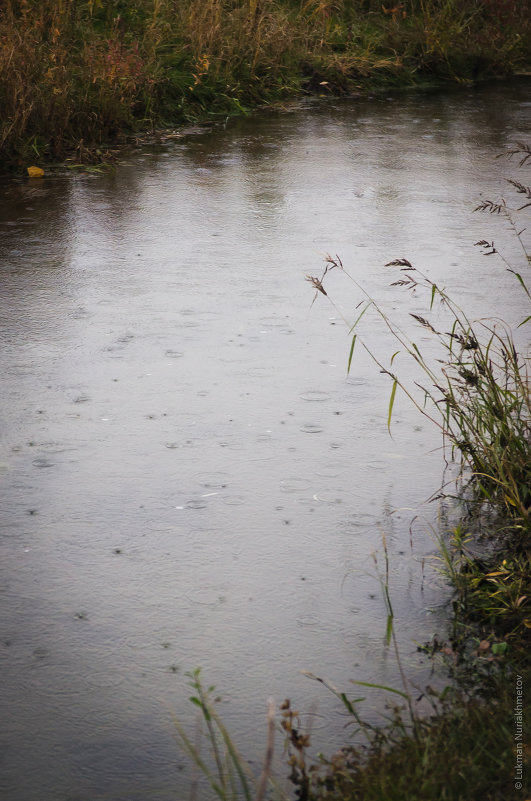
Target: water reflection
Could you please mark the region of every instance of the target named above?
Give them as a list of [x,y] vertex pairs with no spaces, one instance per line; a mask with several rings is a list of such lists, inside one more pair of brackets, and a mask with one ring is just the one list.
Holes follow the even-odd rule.
[[[173,740],[172,712],[193,724],[182,673],[199,664],[227,698],[223,714],[257,761],[262,748],[256,722],[270,693],[308,709],[315,698],[321,717],[314,744],[329,749],[344,741],[343,721],[331,703],[298,672],[306,668],[344,687],[352,676],[393,685],[399,677],[384,648],[385,612],[372,558],[385,530],[391,554],[393,599],[404,658],[413,675],[422,676],[413,640],[427,639],[444,625],[445,589],[423,576],[422,560],[434,548],[424,524],[409,525],[415,514],[433,523],[436,509],[425,503],[441,478],[438,435],[397,399],[393,441],[387,435],[388,381],[359,353],[349,379],[344,376],[348,345],[338,313],[313,297],[303,277],[320,269],[322,252],[337,252],[357,277],[405,317],[421,299],[401,303],[382,264],[405,255],[461,293],[472,307],[522,319],[517,301],[507,296],[507,309],[499,308],[500,267],[476,254],[471,244],[485,235],[485,220],[468,214],[478,195],[496,195],[507,168],[493,157],[526,131],[529,114],[524,85],[473,92],[303,104],[287,113],[262,114],[131,155],[116,173],[4,184],[0,226],[4,399],[1,466],[4,486],[0,540],[3,552],[1,608],[5,768],[0,790],[12,801],[110,798],[131,800],[133,786],[154,800],[176,796],[189,780]],[[361,298],[333,273],[330,279],[347,317]],[[390,353],[375,326],[374,346]]]

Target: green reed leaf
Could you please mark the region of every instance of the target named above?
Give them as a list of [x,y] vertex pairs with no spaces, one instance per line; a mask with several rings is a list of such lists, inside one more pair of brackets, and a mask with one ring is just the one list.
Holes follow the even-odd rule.
[[393,382],[393,386],[391,392],[388,414],[388,419],[387,424],[389,433],[390,433],[390,429],[392,414],[393,407],[395,399],[396,391],[398,383],[397,378]]
[[347,375],[349,374],[353,355],[355,345],[357,336],[355,333],[353,336],[349,354],[347,369]]
[[351,680],[352,683],[359,685],[377,689],[382,689],[386,691],[394,693],[408,699],[408,694],[395,688],[389,687],[388,686],[374,683],[365,682],[357,680]]

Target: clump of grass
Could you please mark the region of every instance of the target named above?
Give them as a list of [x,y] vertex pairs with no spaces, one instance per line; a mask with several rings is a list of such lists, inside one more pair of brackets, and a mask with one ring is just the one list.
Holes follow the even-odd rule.
[[502,696],[485,704],[449,695],[439,703],[439,713],[434,717],[418,721],[418,738],[403,733],[399,711],[395,711],[395,724],[380,732],[365,750],[347,746],[329,759],[324,759],[314,770],[309,798],[315,801],[409,801],[468,801],[479,798],[491,801],[521,797],[514,789],[514,725],[511,713],[514,702],[513,681],[507,679]]
[[[389,318],[384,310],[369,296],[351,329],[353,333],[348,365],[350,371],[356,344],[361,344],[378,366],[393,381],[388,412],[388,425],[390,430],[396,391],[400,387],[420,412],[438,426],[446,440],[460,453],[463,465],[470,471],[463,474],[472,481],[477,502],[495,507],[515,529],[528,533],[531,529],[531,406],[528,358],[519,354],[510,331],[502,322],[473,322],[445,291],[405,259],[397,259],[385,266],[399,267],[401,275],[392,284],[411,290],[427,290],[431,310],[437,301],[450,315],[450,331],[438,331],[428,318],[417,314],[411,315],[422,328],[432,334],[443,348],[442,366],[428,360],[413,341]],[[374,309],[400,346],[388,367],[375,355],[358,334],[358,326],[363,316],[369,309]],[[424,393],[421,400],[413,387],[406,386],[393,366],[393,362],[400,353],[405,353],[420,367],[425,379],[415,385]],[[323,285],[324,275],[335,267],[348,275],[339,258],[328,257],[325,273],[320,278],[310,277],[313,285],[319,292],[326,294]],[[363,289],[352,277],[348,276],[359,288]]]

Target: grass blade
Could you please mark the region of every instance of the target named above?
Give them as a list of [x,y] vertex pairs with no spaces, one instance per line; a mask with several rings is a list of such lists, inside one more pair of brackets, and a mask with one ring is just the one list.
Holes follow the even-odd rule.
[[393,407],[395,399],[396,391],[398,383],[398,379],[394,379],[390,398],[388,414],[388,418],[387,425],[389,433],[391,433],[390,430],[392,414]]
[[347,376],[350,372],[350,369],[354,350],[357,334],[354,334],[353,336],[349,354],[347,369]]
[[395,688],[384,685],[373,683],[365,682],[357,680],[351,680],[351,682],[358,685],[365,686],[370,688],[381,689],[390,692],[394,693],[408,699],[408,694],[402,691]]
[[385,641],[386,647],[390,645],[393,628],[393,614],[388,614],[387,621],[385,637]]
[[354,323],[351,327],[349,331],[350,334],[355,328],[367,310],[372,304],[372,301],[367,301],[363,309]]

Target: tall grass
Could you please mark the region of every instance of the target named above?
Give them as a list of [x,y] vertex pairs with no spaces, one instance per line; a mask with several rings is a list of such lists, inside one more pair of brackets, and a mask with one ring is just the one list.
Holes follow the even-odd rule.
[[[426,293],[426,317],[415,313],[410,315],[421,328],[435,339],[439,346],[438,359],[424,353],[417,344],[386,312],[345,269],[339,257],[328,257],[321,277],[306,276],[318,294],[324,295],[340,311],[324,287],[326,276],[333,270],[340,271],[366,296],[350,329],[352,336],[347,369],[352,369],[356,346],[362,346],[379,368],[392,381],[387,421],[390,430],[397,390],[401,390],[421,413],[439,428],[445,440],[461,458],[463,483],[469,482],[474,492],[470,498],[482,508],[486,506],[498,514],[504,527],[519,533],[526,542],[531,532],[531,396],[530,355],[518,352],[511,330],[503,321],[481,319],[474,322],[447,292],[404,258],[396,259],[385,265],[396,272],[391,285],[408,292]],[[499,254],[494,242],[481,241],[475,244],[484,249],[485,255],[500,255],[507,271],[514,277],[527,300],[531,301],[528,273],[531,268],[531,259],[514,216],[519,211],[531,207],[531,188],[512,178],[509,182],[515,192],[524,195],[524,202],[512,210],[506,202],[484,201],[476,210],[504,216],[510,223],[521,246],[522,265],[511,265]],[[368,311],[373,312],[392,336],[398,348],[389,360],[378,357],[360,331]],[[412,384],[402,379],[396,364],[401,354],[409,357],[418,367],[418,379]],[[511,153],[520,153],[522,166],[531,160],[531,150],[527,144],[518,144]],[[442,326],[431,316],[437,306],[437,319],[443,316]],[[531,316],[527,316],[519,325],[530,325]]]
[[134,131],[244,111],[261,103],[272,103],[300,91],[349,92],[380,84],[412,84],[430,77],[463,80],[516,69],[528,60],[531,26],[522,4],[507,0],[410,0],[389,4],[368,0],[112,0],[4,0],[0,7],[0,162],[5,166],[23,165],[30,156],[35,160],[61,159],[75,151],[86,158],[89,152],[121,140]]

